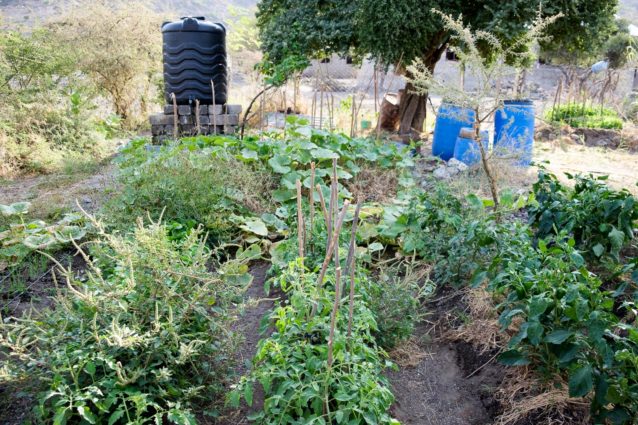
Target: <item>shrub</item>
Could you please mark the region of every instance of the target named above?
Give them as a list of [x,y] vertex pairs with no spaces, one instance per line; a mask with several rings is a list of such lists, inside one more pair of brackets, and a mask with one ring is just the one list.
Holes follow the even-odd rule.
[[3,369],[4,377],[25,378],[36,381],[41,391],[36,413],[40,419],[57,423],[159,423],[194,424],[193,407],[196,403],[214,399],[226,377],[226,361],[233,351],[227,308],[249,280],[243,274],[246,270],[238,260],[222,266],[219,275],[208,272],[210,256],[199,231],[192,232],[181,242],[169,242],[164,226],[157,224],[144,227],[140,224],[133,234],[123,237],[102,234],[103,241],[95,246],[94,259],[88,261],[88,271],[80,278],[72,270],[65,270],[66,292],[57,297],[54,309],[0,324],[0,345],[9,357],[9,368]]
[[108,201],[104,214],[107,221],[116,227],[129,226],[138,217],[149,215],[153,219],[163,218],[168,222],[176,222],[185,225],[194,223],[203,225],[212,243],[229,241],[238,231],[236,224],[230,219],[233,214],[249,214],[253,212],[262,212],[267,209],[272,181],[270,173],[264,170],[260,163],[246,164],[223,152],[215,152],[211,148],[189,149],[180,144],[167,146],[155,151],[147,149],[145,140],[141,139],[131,143],[123,152],[119,161],[122,166],[118,181],[119,185],[118,194]]
[[531,223],[536,226],[538,238],[544,238],[564,232],[573,236],[577,243],[591,258],[599,259],[606,255],[618,260],[620,250],[634,238],[634,224],[638,217],[638,203],[628,190],[615,191],[603,183],[608,177],[574,176],[567,174],[568,178],[576,182],[573,189],[561,184],[553,174],[540,170],[539,179],[533,186],[536,202],[528,209]]
[[74,55],[71,49],[56,42],[52,33],[44,29],[36,29],[28,35],[10,31],[0,34],[0,94],[4,101],[0,103],[0,176],[9,175],[19,170],[45,172],[59,168],[64,157],[72,153],[82,155],[88,160],[104,157],[108,150],[103,135],[96,131],[91,92],[81,76],[74,72]]
[[559,105],[549,109],[546,113],[546,119],[556,124],[567,124],[573,127],[580,128],[623,129],[623,122],[616,112],[608,108],[591,106],[587,106],[586,104],[574,103],[575,104]]
[[372,312],[376,320],[377,328],[373,333],[378,344],[385,349],[393,348],[397,343],[410,337],[413,333],[416,325],[422,317],[421,300],[432,291],[434,285],[424,276],[420,273],[410,269],[402,270],[398,266],[380,270],[379,276],[373,282],[363,278],[361,283],[367,305]]

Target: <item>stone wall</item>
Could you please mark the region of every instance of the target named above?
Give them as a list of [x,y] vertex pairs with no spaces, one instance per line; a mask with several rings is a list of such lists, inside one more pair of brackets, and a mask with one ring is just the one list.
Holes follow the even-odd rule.
[[173,105],[165,105],[163,113],[152,115],[150,120],[153,143],[162,143],[175,138],[201,135],[222,134],[226,135],[235,134],[239,125],[239,119],[241,112],[241,105],[200,105],[198,110],[195,105],[177,105],[177,117],[174,113],[175,109]]

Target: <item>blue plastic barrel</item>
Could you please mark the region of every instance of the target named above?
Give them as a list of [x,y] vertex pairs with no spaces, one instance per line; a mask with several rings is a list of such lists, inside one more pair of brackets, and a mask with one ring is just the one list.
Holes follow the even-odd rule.
[[463,127],[471,126],[475,120],[475,113],[472,109],[446,103],[442,103],[437,114],[433,138],[432,154],[446,161],[453,157],[456,140],[460,130]]
[[[481,160],[480,148],[477,142],[473,138],[473,128],[462,128],[456,140],[454,151],[454,158],[464,163],[469,166],[476,164]],[[488,131],[480,131],[481,139],[485,150],[488,150],[489,140],[489,135]]]
[[504,106],[495,113],[495,128],[494,149],[499,156],[516,158],[516,165],[526,166],[530,165],[532,158],[533,146],[534,142],[535,112],[534,105],[531,100],[509,100],[504,102]]

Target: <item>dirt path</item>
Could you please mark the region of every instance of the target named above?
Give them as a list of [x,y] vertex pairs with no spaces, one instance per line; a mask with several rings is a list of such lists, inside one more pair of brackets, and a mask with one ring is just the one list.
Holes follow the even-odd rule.
[[[414,352],[410,355],[421,359],[414,364],[401,366],[399,371],[393,371],[387,374],[392,386],[396,401],[392,411],[393,416],[405,425],[483,425],[491,422],[491,416],[481,399],[473,382],[464,377],[468,376],[459,364],[461,357],[455,345],[436,342],[418,344],[421,352]],[[424,336],[426,331],[424,326],[420,326],[415,334],[417,338]]]
[[108,189],[114,187],[115,166],[108,164],[97,167],[92,170],[68,174],[60,173],[22,178],[11,181],[0,182],[0,203],[5,204],[22,201],[28,201],[32,203],[31,211],[36,218],[45,218],[49,215],[70,209],[77,210],[76,201],[88,212],[94,212],[99,208]]
[[[264,283],[271,263],[261,262],[253,266],[251,270],[253,281],[245,294],[246,307],[233,329],[244,337],[237,354],[238,362],[235,372],[237,379],[249,371],[252,359],[257,351],[257,344],[263,335],[259,332],[262,320],[274,307],[274,301],[264,291]],[[243,406],[237,410],[225,412],[223,416],[214,423],[218,425],[242,425],[250,423],[247,419],[249,413],[260,410],[263,405],[264,396],[261,387],[257,386],[255,390],[253,407]]]

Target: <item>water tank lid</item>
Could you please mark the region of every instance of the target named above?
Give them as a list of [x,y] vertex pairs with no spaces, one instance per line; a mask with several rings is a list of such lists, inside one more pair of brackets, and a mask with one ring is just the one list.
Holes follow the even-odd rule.
[[207,21],[205,17],[183,17],[176,21],[163,23],[162,28],[162,32],[200,32],[223,33],[227,32],[222,24]]

